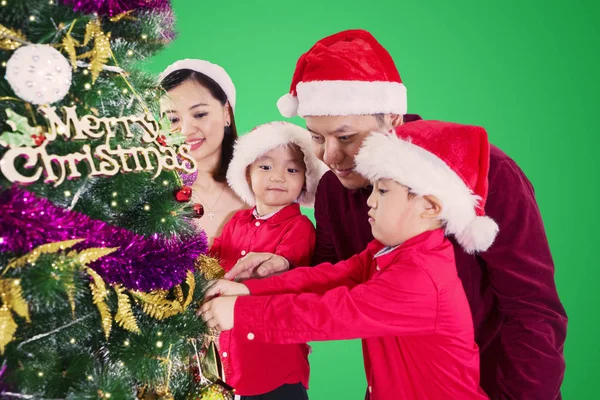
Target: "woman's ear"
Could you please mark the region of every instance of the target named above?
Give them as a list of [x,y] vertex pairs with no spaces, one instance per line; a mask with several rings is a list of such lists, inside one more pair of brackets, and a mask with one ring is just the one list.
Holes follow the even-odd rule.
[[228,101],[227,101],[224,107],[224,114],[225,126],[229,127],[230,125],[231,127],[231,107]]

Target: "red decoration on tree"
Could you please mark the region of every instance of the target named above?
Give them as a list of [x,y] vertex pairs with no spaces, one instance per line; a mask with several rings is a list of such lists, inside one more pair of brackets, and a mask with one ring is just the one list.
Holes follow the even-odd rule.
[[197,218],[201,218],[204,214],[204,208],[202,204],[198,203],[197,203],[193,205],[194,217]]
[[188,186],[185,186],[175,192],[175,197],[177,201],[182,203],[187,202],[191,199],[192,192],[192,188]]
[[44,143],[45,137],[43,134],[36,135],[34,134],[30,136],[34,139],[36,147],[37,146],[39,146]]
[[163,135],[161,135],[157,137],[156,141],[161,145],[166,147],[167,146],[166,137]]

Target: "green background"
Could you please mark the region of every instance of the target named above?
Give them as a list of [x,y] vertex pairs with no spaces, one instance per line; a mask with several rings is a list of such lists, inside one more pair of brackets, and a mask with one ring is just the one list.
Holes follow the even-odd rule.
[[[599,95],[600,7],[597,1],[527,1],[483,1],[460,0],[398,1],[366,1],[310,0],[301,2],[271,1],[212,1],[174,0],[179,37],[168,49],[149,61],[149,69],[157,73],[172,62],[182,58],[201,58],[220,64],[229,72],[238,90],[236,121],[241,133],[263,122],[282,119],[276,108],[276,100],[288,90],[296,59],[320,38],[344,29],[363,28],[371,31],[393,56],[408,91],[409,112],[421,114],[425,118],[483,125],[488,131],[492,141],[516,160],[534,184],[555,261],[557,289],[569,315],[568,339],[565,348],[567,367],[563,390],[564,399],[597,399],[597,381],[600,376],[600,348],[597,300],[600,264],[591,249],[597,247],[598,205],[598,137]],[[310,399],[363,399],[365,386],[359,341],[313,344]]]

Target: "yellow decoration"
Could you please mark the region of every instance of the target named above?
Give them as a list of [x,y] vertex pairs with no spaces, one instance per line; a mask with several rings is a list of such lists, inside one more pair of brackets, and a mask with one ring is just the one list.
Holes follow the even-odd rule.
[[12,268],[22,267],[30,263],[34,263],[38,259],[40,255],[45,254],[51,254],[56,253],[61,250],[67,249],[84,240],[85,239],[75,239],[59,242],[54,242],[39,246],[29,253],[19,258],[12,260],[7,266],[2,274],[3,275],[8,270]]
[[212,383],[201,390],[198,397],[192,397],[196,400],[234,400],[234,393],[222,385],[218,383]]
[[103,32],[99,19],[94,19],[86,24],[86,29],[83,46],[87,46],[89,42],[93,39],[94,45],[92,50],[79,55],[77,58],[81,59],[90,58],[90,70],[92,74],[92,83],[95,83],[100,73],[112,54],[109,37]]
[[176,300],[171,300],[167,299],[168,291],[162,290],[157,290],[149,293],[145,293],[137,291],[132,291],[134,298],[142,303],[142,310],[150,316],[156,319],[161,320],[180,313],[184,310],[181,303]]
[[109,338],[112,326],[112,317],[106,299],[109,293],[103,280],[95,271],[89,268],[86,268],[86,272],[91,276],[93,280],[90,284],[93,299],[93,303],[97,305],[101,318],[101,323],[107,340]]
[[76,47],[80,46],[79,42],[71,36],[71,32],[76,22],[76,18],[71,24],[70,28],[63,38],[61,46],[68,55],[73,69],[75,71],[77,67],[77,60]]
[[8,28],[1,24],[0,25],[0,50],[14,50],[21,46],[26,40],[25,36],[23,35],[21,31]]
[[187,274],[186,278],[186,282],[188,286],[188,292],[187,297],[184,303],[183,304],[183,309],[185,310],[191,303],[193,299],[193,295],[195,290],[195,279],[194,275],[192,271],[188,271]]
[[14,335],[17,329],[17,325],[13,318],[12,314],[5,303],[0,309],[0,354],[3,354],[6,346],[9,343],[14,339]]
[[224,277],[225,271],[220,265],[218,260],[214,258],[205,255],[201,255],[196,259],[195,264],[196,269],[200,271],[204,276],[207,280],[220,279]]
[[31,322],[30,318],[28,305],[22,294],[22,288],[19,279],[0,279],[0,293],[3,305],[17,314],[28,322]]
[[184,297],[183,290],[180,284],[174,288],[174,293],[177,300],[179,302],[183,305],[184,303]]
[[130,14],[134,12],[134,10],[130,10],[125,12],[124,12],[115,16],[110,18],[110,21],[113,22],[119,22],[121,19],[134,21],[138,19],[134,17]]
[[81,266],[86,266],[91,263],[107,255],[112,253],[118,249],[118,247],[114,247],[110,248],[90,248],[82,250],[79,253],[71,252],[66,256],[75,258]]
[[115,316],[115,322],[122,327],[127,330],[138,334],[141,332],[138,325],[132,310],[131,304],[129,296],[125,292],[125,288],[119,285],[115,285],[114,289],[117,294],[118,302],[118,307],[117,312]]

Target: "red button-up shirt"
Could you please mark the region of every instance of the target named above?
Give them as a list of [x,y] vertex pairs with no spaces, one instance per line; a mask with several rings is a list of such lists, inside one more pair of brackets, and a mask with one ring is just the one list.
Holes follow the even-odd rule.
[[[552,400],[560,398],[560,389],[565,369],[563,349],[567,328],[567,317],[558,295],[554,279],[554,265],[532,185],[517,164],[497,147],[491,145],[490,154],[489,187],[485,213],[497,222],[500,228],[494,244],[485,252],[477,255],[468,254],[453,240],[458,274],[463,283],[473,316],[476,340],[481,352],[481,385],[492,400]],[[321,179],[316,193],[315,210],[317,241],[313,264],[343,261],[364,250],[373,239],[369,222],[367,199],[371,192],[371,187],[354,190],[347,190],[332,172],[327,172]],[[415,114],[404,116],[407,122],[421,118]]]
[[[242,256],[250,252],[267,252],[280,255],[288,259],[294,265],[309,265],[315,245],[315,230],[310,220],[300,212],[299,204],[291,204],[267,219],[256,219],[252,210],[244,210],[237,212],[234,216],[224,227],[221,236],[216,238],[210,253],[219,258],[224,269],[228,272]],[[307,389],[309,379],[308,346],[304,344],[270,344],[235,340],[228,332],[222,332],[219,339],[220,351],[227,383],[236,389],[236,394],[246,396],[264,394],[284,384],[302,383]]]
[[427,399],[488,399],[479,385],[479,352],[474,340],[473,325],[468,303],[456,269],[452,244],[445,238],[442,229],[426,232],[407,241],[394,250],[375,256],[384,247],[375,240],[362,253],[340,263],[298,268],[280,276],[246,282],[252,295],[238,298],[235,305],[233,336],[247,342],[291,343],[362,338],[366,374],[372,400]]

